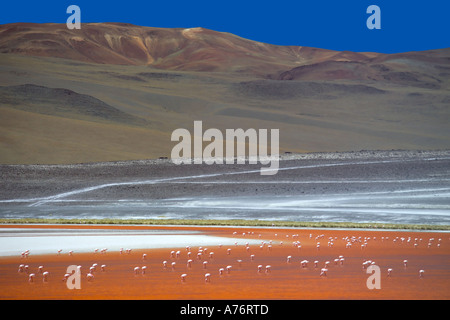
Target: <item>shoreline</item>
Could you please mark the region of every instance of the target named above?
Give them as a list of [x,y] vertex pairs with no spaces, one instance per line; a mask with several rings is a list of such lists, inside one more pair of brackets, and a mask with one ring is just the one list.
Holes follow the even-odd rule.
[[408,224],[378,223],[360,223],[338,222],[318,222],[296,221],[265,220],[251,219],[158,219],[91,219],[35,218],[25,218],[21,219],[13,218],[0,218],[0,226],[17,225],[78,225],[101,226],[112,226],[116,225],[131,226],[155,226],[159,227],[170,226],[207,227],[262,227],[312,229],[346,229],[377,230],[434,231],[450,232],[450,225]]

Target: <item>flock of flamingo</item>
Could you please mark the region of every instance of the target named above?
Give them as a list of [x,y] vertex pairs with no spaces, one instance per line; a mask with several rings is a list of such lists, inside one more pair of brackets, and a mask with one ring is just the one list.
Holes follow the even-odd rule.
[[[185,257],[180,250],[171,250],[168,254],[167,260],[161,261],[161,266],[164,270],[181,271],[180,278],[182,283],[188,282],[189,274],[195,264],[200,264],[204,271],[204,283],[210,283],[213,276],[213,271],[210,265],[215,258],[215,254],[206,247],[198,247],[196,253],[189,244],[185,249]],[[430,238],[425,241],[419,237],[392,237],[384,236],[379,239],[375,237],[347,236],[341,238],[345,245],[346,251],[356,246],[361,250],[366,250],[371,241],[392,241],[392,243],[405,244],[414,248],[423,247],[421,243],[425,242],[427,248],[435,247],[440,248],[443,239]],[[300,268],[307,268],[312,265],[316,269],[319,277],[326,277],[331,265],[344,266],[345,259],[344,255],[339,255],[335,259],[325,260],[321,266],[318,260],[310,261],[306,259],[298,260]],[[35,272],[31,272],[29,265],[21,262],[17,272],[28,275],[28,280],[31,284],[37,280],[37,276],[41,277],[43,282],[49,282],[50,274],[41,264]],[[339,238],[329,236],[327,240],[323,234],[315,236],[309,233],[309,248],[314,243],[312,250],[321,251],[325,242],[327,247],[333,247]],[[95,262],[85,272],[85,279],[90,282],[94,281],[96,272],[106,272],[107,268],[105,264],[99,265]],[[141,265],[129,267],[134,275],[145,275],[148,271],[147,265],[143,265],[148,259],[147,253],[143,253],[141,259]],[[278,238],[277,242],[262,240],[258,248],[262,250],[272,251],[274,245],[285,246],[276,233],[273,235]],[[293,252],[297,254],[303,250],[298,234],[286,235],[292,239]],[[226,258],[239,266],[243,263],[242,259],[234,259],[232,246],[222,251]],[[248,242],[245,242],[245,251],[249,260],[254,262],[258,246],[251,248]],[[255,273],[268,274],[272,273],[272,265],[256,264]],[[220,276],[232,273],[233,263],[219,267],[216,274]],[[361,266],[363,270],[377,263],[369,259],[363,259]],[[107,248],[94,249],[94,254],[106,254]],[[292,254],[287,256],[285,262],[290,265],[295,262]],[[133,250],[120,248],[119,255],[130,254]],[[30,253],[29,249],[21,253],[21,258],[26,260]],[[387,272],[388,278],[393,276],[393,267],[388,267]],[[418,278],[424,278],[425,269],[419,269]],[[61,281],[67,281],[71,274],[65,272]],[[242,232],[242,237],[249,235],[254,235],[254,231]],[[182,257],[187,259],[185,267],[179,265]],[[402,259],[403,267],[408,268],[408,259]],[[79,275],[83,274],[84,267],[78,266]],[[233,237],[240,236],[237,232],[233,232]],[[73,256],[74,252],[70,250],[67,255]],[[57,251],[57,255],[62,255],[62,249]],[[219,249],[222,250],[223,245],[219,245]],[[234,247],[238,247],[237,240]]]

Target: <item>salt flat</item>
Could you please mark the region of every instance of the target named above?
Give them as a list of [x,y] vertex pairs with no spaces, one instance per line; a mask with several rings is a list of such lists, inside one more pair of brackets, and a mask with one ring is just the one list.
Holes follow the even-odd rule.
[[367,151],[365,152],[302,154],[287,154],[282,156],[279,172],[273,176],[260,176],[259,165],[208,165],[204,164],[176,165],[167,160],[156,160],[68,165],[32,165],[0,166],[2,174],[2,184],[0,190],[0,218],[70,218],[161,219],[161,224],[166,219],[248,219],[305,221],[402,223],[446,225],[450,223],[450,151]]
[[183,248],[187,246],[201,246],[234,245],[237,240],[241,245],[247,242],[250,244],[256,244],[261,242],[257,240],[220,237],[207,235],[194,231],[173,230],[169,231],[165,230],[109,230],[97,229],[93,228],[88,230],[66,229],[34,229],[10,228],[4,229],[0,228],[0,256],[18,256],[26,250],[30,250],[30,254],[56,254],[60,248],[62,250],[61,254],[68,254],[69,250],[75,253],[86,252],[94,252],[95,249],[100,249],[106,248],[110,251],[118,251],[122,248],[124,250],[128,248],[133,249],[178,248]]

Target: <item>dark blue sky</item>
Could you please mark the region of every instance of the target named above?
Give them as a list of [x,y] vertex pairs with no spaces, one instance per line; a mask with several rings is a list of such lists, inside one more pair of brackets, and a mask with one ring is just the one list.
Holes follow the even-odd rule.
[[[232,33],[248,39],[274,44],[307,46],[338,50],[361,51],[371,51],[389,53],[450,47],[450,0],[429,0],[425,1],[409,0],[297,0],[257,1],[237,0],[217,1],[212,0],[172,1],[155,0],[143,1],[127,0],[117,1],[91,0],[51,1],[24,1],[9,1],[1,4],[0,19],[1,24],[17,22],[48,22],[65,23],[68,17],[65,9],[73,3],[81,7],[81,23],[92,22],[123,22],[146,26],[163,27],[200,27]],[[369,30],[366,26],[366,21],[369,16],[366,12],[367,7],[374,4],[381,8],[381,30]]]

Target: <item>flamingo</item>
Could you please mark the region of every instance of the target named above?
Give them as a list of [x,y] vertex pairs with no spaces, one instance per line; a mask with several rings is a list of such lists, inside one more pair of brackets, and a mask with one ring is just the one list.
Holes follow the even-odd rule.
[[42,273],[43,277],[43,282],[47,282],[48,280],[49,273],[50,272],[46,271]]
[[139,272],[140,268],[140,266],[139,268],[138,266],[134,268],[134,272],[136,276]]
[[207,263],[209,262],[205,261],[203,263],[203,268],[206,269],[207,269]]
[[390,277],[393,270],[392,268],[388,268],[387,273],[388,271],[387,276]]
[[265,271],[266,273],[270,273],[271,271],[271,265],[266,265]]
[[291,256],[287,256],[287,263],[290,263],[291,261],[292,256],[291,258]]
[[257,269],[259,274],[260,273],[262,272],[262,268],[263,266],[262,265],[258,265]]
[[194,261],[190,259],[188,260],[187,261],[187,267],[190,268],[192,267],[192,262]]
[[36,274],[32,273],[30,274],[29,275],[29,281],[30,283],[34,282],[35,275]]
[[184,282],[186,281],[187,274],[182,274],[181,277],[181,281]]
[[166,268],[167,268],[167,261],[163,261],[163,267]]
[[210,282],[210,278],[211,274],[210,273],[206,273],[205,276],[205,283],[209,283]]
[[104,272],[106,271],[106,265],[104,264],[102,265],[101,266],[101,271]]
[[406,260],[403,260],[403,264],[406,269],[408,261],[409,260],[404,259]]
[[322,268],[321,271],[320,276],[322,277],[323,276],[327,276],[327,273],[328,269],[326,268]]
[[232,266],[230,265],[229,264],[226,268],[227,273],[230,274]]
[[20,273],[24,272],[24,264],[20,264],[18,270],[19,274]]
[[224,268],[220,268],[219,271],[219,275],[223,275],[224,272]]
[[146,272],[147,266],[144,266],[141,268],[142,272],[143,275],[147,273]]
[[147,256],[148,255],[144,253],[142,256],[142,260],[144,260],[145,261]]
[[95,276],[91,273],[88,273],[87,275],[87,279],[89,282],[93,281],[94,277]]
[[424,276],[424,272],[426,271],[422,270],[419,270],[419,278],[423,278]]

